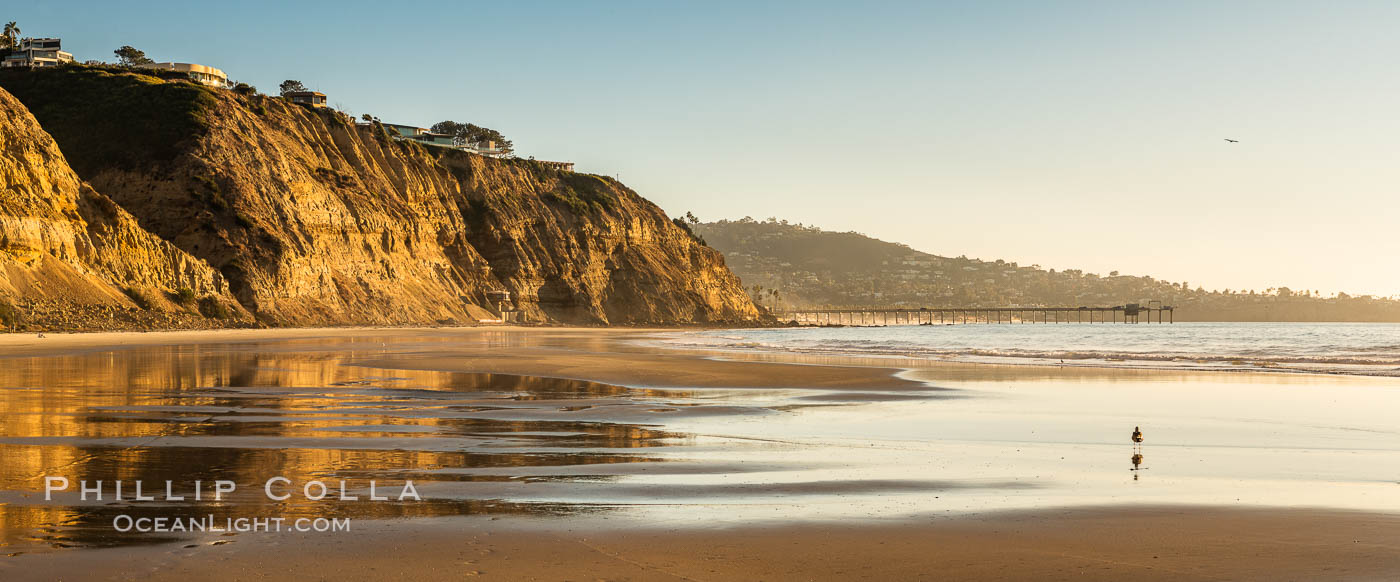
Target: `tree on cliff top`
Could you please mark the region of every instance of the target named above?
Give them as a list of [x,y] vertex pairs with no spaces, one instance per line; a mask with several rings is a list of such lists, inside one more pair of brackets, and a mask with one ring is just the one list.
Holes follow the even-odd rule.
[[119,65],[130,67],[134,66],[154,63],[154,61],[146,56],[144,52],[129,45],[125,45],[118,49],[114,50],[114,54],[118,57]]
[[286,97],[290,93],[307,91],[307,88],[298,80],[289,80],[291,79],[283,81],[279,86],[281,96]]
[[474,146],[481,146],[489,142],[494,142],[494,146],[502,153],[507,154],[513,153],[513,143],[507,139],[498,131],[468,123],[464,124],[449,120],[437,123],[430,127],[431,132],[454,136],[459,143]]
[[19,42],[20,29],[15,21],[10,21],[3,27],[3,34],[0,34],[0,50],[7,51],[17,46]]

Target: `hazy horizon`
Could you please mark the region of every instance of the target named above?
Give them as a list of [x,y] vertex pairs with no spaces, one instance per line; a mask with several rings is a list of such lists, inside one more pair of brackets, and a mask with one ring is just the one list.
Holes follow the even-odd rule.
[[1400,252],[1391,224],[1400,207],[1387,187],[1400,179],[1390,138],[1400,132],[1390,97],[1400,85],[1389,59],[1400,45],[1393,31],[1400,5],[1363,1],[1339,6],[1290,2],[1184,3],[1167,6],[1087,3],[803,3],[583,4],[538,2],[521,5],[347,2],[287,5],[259,2],[201,7],[194,23],[188,4],[171,2],[99,3],[12,5],[0,19],[18,21],[25,36],[58,36],[78,60],[113,60],[112,50],[129,43],[156,60],[205,63],[272,94],[282,79],[299,79],[345,110],[423,126],[448,118],[493,127],[515,141],[520,155],[577,161],[580,170],[616,176],[675,216],[692,210],[703,220],[775,217],[838,231],[854,231],[935,254],[1139,275],[1219,289],[1289,288],[1387,296],[1400,293],[1400,272],[1371,262]]

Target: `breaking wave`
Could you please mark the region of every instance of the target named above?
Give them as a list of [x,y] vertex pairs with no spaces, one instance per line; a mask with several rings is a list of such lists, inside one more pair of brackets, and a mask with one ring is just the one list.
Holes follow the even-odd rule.
[[1238,370],[1400,376],[1400,324],[1214,323],[1181,323],[1172,325],[1003,324],[999,325],[912,326],[731,330],[676,333],[661,341],[668,346],[706,349],[924,358],[954,361],[1013,364],[1044,364],[1109,367]]

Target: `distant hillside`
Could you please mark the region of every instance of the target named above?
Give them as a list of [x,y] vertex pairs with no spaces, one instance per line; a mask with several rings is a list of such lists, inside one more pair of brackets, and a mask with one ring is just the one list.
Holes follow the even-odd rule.
[[1177,321],[1375,321],[1400,322],[1400,301],[1362,296],[1321,297],[1315,292],[1282,288],[1254,291],[1211,291],[1147,277],[1090,274],[1077,270],[1055,271],[998,260],[986,261],[963,257],[951,258],[920,252],[901,244],[882,241],[854,232],[838,233],[772,219],[761,222],[749,219],[691,224],[692,229],[726,257],[727,262],[752,294],[760,285],[763,305],[774,306],[770,291],[776,289],[781,306],[827,307],[880,306],[884,307],[1111,306],[1154,300],[1178,307]]

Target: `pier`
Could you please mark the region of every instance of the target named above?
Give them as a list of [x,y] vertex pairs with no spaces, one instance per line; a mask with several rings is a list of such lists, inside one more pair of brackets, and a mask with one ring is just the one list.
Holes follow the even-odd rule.
[[1142,306],[1137,303],[1111,307],[1000,307],[936,308],[862,308],[840,309],[791,309],[779,314],[780,321],[795,321],[800,324],[866,326],[899,325],[1005,324],[1118,323],[1174,323],[1174,308],[1170,306]]

